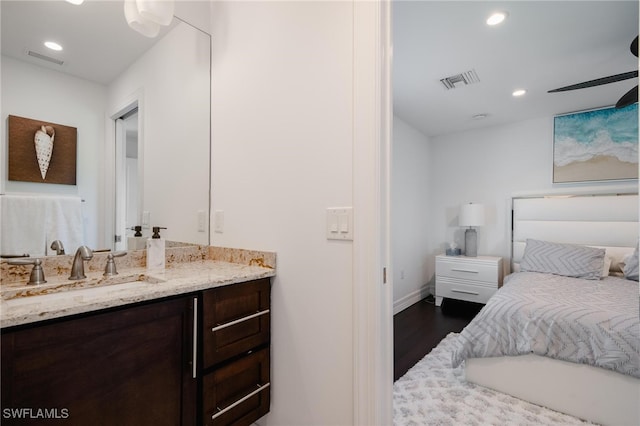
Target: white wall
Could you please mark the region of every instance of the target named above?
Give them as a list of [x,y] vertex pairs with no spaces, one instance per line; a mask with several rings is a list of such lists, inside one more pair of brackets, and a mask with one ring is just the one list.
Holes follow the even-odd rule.
[[429,292],[427,286],[434,269],[430,257],[429,232],[432,201],[431,192],[439,180],[432,180],[430,174],[430,149],[429,138],[395,115],[393,124],[392,169],[392,196],[391,208],[392,232],[393,287],[394,314],[426,297]]
[[142,126],[139,130],[139,144],[143,150],[140,158],[142,174],[141,179],[143,198],[142,210],[150,212],[150,226],[169,227],[161,233],[166,239],[205,244],[209,241],[208,228],[203,233],[198,231],[198,210],[209,212],[209,120],[210,112],[209,103],[210,53],[209,36],[182,23],[177,26],[120,76],[109,85],[107,114],[111,115],[117,112],[135,99],[139,99]]
[[574,184],[552,184],[552,117],[544,117],[502,126],[432,138],[429,168],[431,172],[431,211],[432,227],[430,231],[430,242],[432,253],[430,263],[434,262],[433,256],[444,252],[447,242],[456,241],[459,247],[464,247],[464,229],[457,226],[459,206],[467,202],[477,202],[485,204],[487,225],[478,229],[478,254],[510,256],[509,228],[510,224],[510,196],[528,193],[590,191],[614,188],[637,187],[637,182],[626,183]]
[[271,250],[277,252],[277,274],[272,287],[272,411],[258,423],[266,425],[347,425],[353,422],[353,377],[354,373],[352,272],[352,243],[345,241],[328,241],[325,237],[325,208],[352,205],[353,14],[351,2],[213,2],[212,208],[224,212],[224,233],[212,233],[212,245]]
[[[4,56],[1,57],[1,109],[2,125],[0,159],[2,174],[0,181],[0,193],[38,193],[76,195],[84,198],[83,208],[85,243],[91,247],[102,249],[104,242],[98,228],[102,223],[99,218],[104,207],[102,195],[102,157],[104,142],[104,123],[106,88],[102,85]],[[8,181],[7,132],[6,128],[8,115],[12,115],[56,123],[77,128],[77,154],[76,185],[45,184],[28,182]],[[76,248],[66,247],[67,252],[72,252]]]

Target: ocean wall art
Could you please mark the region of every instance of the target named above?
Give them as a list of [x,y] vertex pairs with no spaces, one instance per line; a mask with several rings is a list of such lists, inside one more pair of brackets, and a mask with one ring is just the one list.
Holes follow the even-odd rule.
[[553,183],[563,183],[597,181],[638,179],[638,105],[635,104],[619,109],[611,107],[554,116],[553,147]]

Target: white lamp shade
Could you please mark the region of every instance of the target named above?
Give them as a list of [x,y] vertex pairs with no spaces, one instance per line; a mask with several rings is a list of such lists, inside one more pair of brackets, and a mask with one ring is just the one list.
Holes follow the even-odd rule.
[[460,210],[459,217],[459,226],[483,226],[485,223],[485,210],[483,204],[474,204],[470,203],[462,205]]
[[158,24],[166,26],[170,24],[173,18],[174,8],[174,0],[136,0],[137,7],[138,11],[143,18],[149,20]]
[[147,20],[140,15],[136,4],[136,0],[124,0],[124,8],[125,18],[129,26],[145,36],[151,38],[156,37],[159,33],[160,29],[160,25],[155,22]]

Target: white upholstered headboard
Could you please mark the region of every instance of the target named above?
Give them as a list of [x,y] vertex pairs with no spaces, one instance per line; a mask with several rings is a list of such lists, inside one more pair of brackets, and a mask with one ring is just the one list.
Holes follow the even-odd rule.
[[607,248],[607,254],[620,257],[634,249],[638,241],[638,210],[639,206],[637,194],[615,194],[611,195],[590,195],[531,197],[512,198],[512,238],[511,271],[519,271],[519,263],[522,258],[527,238],[563,243],[569,243]]

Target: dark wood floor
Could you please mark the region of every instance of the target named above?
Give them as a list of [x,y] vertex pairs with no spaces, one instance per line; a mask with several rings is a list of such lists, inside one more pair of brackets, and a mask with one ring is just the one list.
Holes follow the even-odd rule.
[[432,296],[430,296],[400,312],[394,316],[394,381],[401,377],[410,368],[428,353],[450,332],[460,332],[481,309],[484,305],[450,299],[445,299],[441,307],[436,307]]

